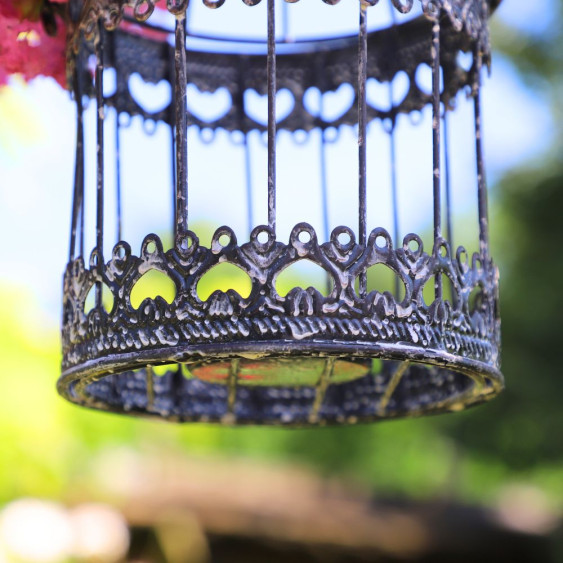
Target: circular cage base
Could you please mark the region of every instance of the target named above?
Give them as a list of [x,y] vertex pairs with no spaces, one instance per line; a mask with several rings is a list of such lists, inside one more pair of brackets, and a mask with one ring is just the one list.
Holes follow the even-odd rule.
[[160,363],[109,375],[95,368],[86,373],[66,372],[59,382],[59,392],[72,402],[97,409],[140,416],[152,416],[178,422],[206,422],[243,425],[247,424],[276,425],[295,427],[348,424],[461,410],[494,397],[503,389],[501,374],[485,366],[451,365],[442,357],[408,360],[397,360],[387,356],[350,355],[313,352],[286,354],[275,351],[268,355],[253,354],[249,350],[234,352],[225,351],[219,356],[178,363]]

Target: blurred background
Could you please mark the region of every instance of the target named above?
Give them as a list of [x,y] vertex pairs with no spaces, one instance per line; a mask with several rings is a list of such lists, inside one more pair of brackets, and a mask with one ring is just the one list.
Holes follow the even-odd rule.
[[[67,94],[52,79],[37,79],[27,86],[15,78],[0,90],[0,229],[2,244],[0,279],[0,561],[64,561],[213,562],[498,561],[563,562],[563,382],[559,373],[559,325],[563,302],[560,288],[563,193],[563,36],[561,0],[504,0],[492,20],[493,72],[483,91],[485,154],[491,191],[492,250],[501,273],[504,393],[489,404],[459,414],[378,424],[316,430],[236,429],[202,425],[179,426],[92,412],[65,403],[54,391],[60,367],[59,318],[62,275],[68,246],[74,155],[74,107]],[[145,199],[144,212],[134,210],[125,237],[137,248],[143,233],[165,229]],[[211,212],[203,203],[195,218],[204,231]],[[225,206],[218,223],[229,222],[231,210]],[[457,216],[463,225],[466,209],[461,200]],[[412,227],[429,230],[429,223]]]

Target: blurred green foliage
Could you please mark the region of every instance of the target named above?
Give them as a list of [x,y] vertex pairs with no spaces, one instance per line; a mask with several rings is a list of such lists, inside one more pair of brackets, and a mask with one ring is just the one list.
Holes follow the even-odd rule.
[[499,187],[504,217],[503,231],[498,234],[502,261],[501,312],[503,323],[503,369],[507,382],[505,393],[475,416],[463,415],[451,421],[450,433],[472,451],[500,458],[509,470],[524,477],[538,479],[560,497],[563,493],[563,411],[560,406],[563,395],[563,381],[559,373],[560,331],[558,326],[563,305],[560,281],[563,275],[563,261],[561,257],[561,242],[563,238],[563,225],[559,213],[563,206],[563,166],[548,166],[508,176]]

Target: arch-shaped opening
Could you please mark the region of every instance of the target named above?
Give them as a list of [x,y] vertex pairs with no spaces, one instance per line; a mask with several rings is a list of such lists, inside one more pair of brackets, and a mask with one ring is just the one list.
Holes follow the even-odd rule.
[[181,369],[182,364],[177,364],[171,363],[169,364],[155,365],[151,366],[154,375],[160,377],[165,375],[169,372],[179,368]]
[[155,299],[158,295],[171,304],[176,296],[176,287],[172,280],[164,273],[154,269],[151,269],[142,276],[135,284],[131,292],[130,299],[132,307],[137,309],[146,298]]
[[229,290],[234,290],[243,298],[248,298],[251,292],[252,286],[252,282],[250,276],[240,267],[232,263],[227,262],[223,262],[213,267],[202,276],[197,285],[197,295],[202,301],[206,301],[214,291],[220,291],[225,293]]
[[442,273],[430,277],[424,286],[423,291],[423,297],[424,303],[428,306],[434,302],[436,298],[436,281],[439,280],[441,287],[442,301],[447,301],[451,304],[454,304],[454,299],[455,291],[452,282],[448,276]]
[[[433,84],[432,67],[426,63],[421,63],[417,68],[415,72],[415,81],[419,89],[424,93],[428,94],[432,94],[433,88]],[[440,84],[439,88],[441,93],[443,90],[443,70],[440,66]]]
[[468,305],[469,313],[472,314],[476,311],[480,310],[482,308],[484,301],[484,296],[483,291],[481,285],[477,284],[470,293],[468,300]]
[[297,287],[304,289],[312,287],[324,296],[328,296],[332,290],[334,283],[332,276],[320,266],[308,259],[302,259],[293,263],[287,267],[276,277],[275,284],[276,291],[281,297],[285,297],[291,290]]
[[[406,289],[404,283],[394,271],[389,266],[379,263],[369,267],[367,271],[367,292],[376,291],[381,293],[388,292],[393,295],[398,303],[404,300],[406,293]],[[355,280],[355,291],[359,295],[359,276]]]
[[376,375],[380,374],[383,370],[384,362],[382,359],[378,358],[372,358],[371,363],[371,367],[370,372],[372,375]]
[[[109,312],[113,309],[114,299],[112,292],[106,284],[102,284],[102,305],[106,312],[110,313]],[[95,307],[96,303],[96,288],[97,284],[94,283],[88,293],[84,305],[84,313],[87,314]]]
[[457,62],[460,67],[467,72],[469,72],[473,65],[473,54],[471,51],[467,52],[460,51],[457,56]]

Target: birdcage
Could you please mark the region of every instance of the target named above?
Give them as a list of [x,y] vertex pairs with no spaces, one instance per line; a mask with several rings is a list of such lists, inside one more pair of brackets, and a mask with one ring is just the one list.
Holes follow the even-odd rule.
[[[63,361],[59,392],[74,403],[109,411],[184,421],[298,426],[353,423],[458,410],[494,397],[504,386],[499,364],[498,272],[490,257],[480,104],[482,72],[490,63],[488,20],[497,3],[483,0],[242,0],[166,1],[70,0],[68,75],[77,111],[76,160],[69,257],[64,277],[62,337]],[[136,289],[155,271],[172,289],[168,297],[158,292],[135,298]],[[158,236],[146,229],[136,245],[122,239],[127,224],[151,222],[161,217]],[[225,274],[220,285],[201,294],[206,279],[227,266],[247,280],[244,292]],[[196,206],[203,206],[215,230],[192,220]],[[405,219],[414,217],[422,233],[408,232]],[[152,149],[141,148],[141,137],[153,135]],[[307,264],[318,272],[311,279],[298,268]],[[456,114],[461,114],[467,127],[456,127]]]

